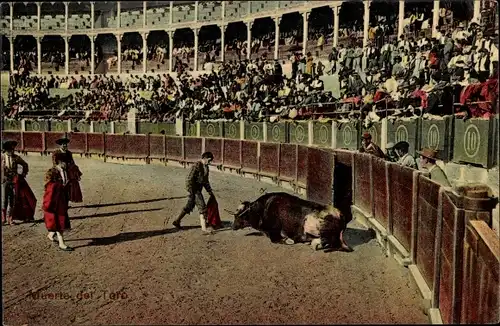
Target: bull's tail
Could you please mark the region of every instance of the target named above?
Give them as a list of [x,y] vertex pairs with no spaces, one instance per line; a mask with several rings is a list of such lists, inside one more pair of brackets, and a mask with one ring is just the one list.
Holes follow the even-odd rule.
[[342,230],[340,234],[340,238],[341,250],[344,251],[349,252],[353,252],[354,250],[349,246],[347,244],[344,240],[343,235],[343,234],[345,230]]

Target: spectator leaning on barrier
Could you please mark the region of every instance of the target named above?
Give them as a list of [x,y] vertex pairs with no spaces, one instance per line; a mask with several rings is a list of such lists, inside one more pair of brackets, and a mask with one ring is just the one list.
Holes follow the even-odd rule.
[[394,149],[396,153],[399,158],[397,162],[399,164],[403,166],[409,167],[414,169],[418,169],[418,167],[415,158],[408,153],[409,151],[409,143],[404,141],[402,141],[397,143],[394,147]]
[[372,137],[370,133],[366,132],[365,132],[362,137],[362,147],[358,150],[362,153],[365,153],[370,154],[376,156],[380,158],[385,158],[385,155],[378,145],[372,142]]
[[398,157],[394,150],[394,144],[393,142],[389,142],[386,146],[386,160],[392,162],[397,162],[398,158]]
[[423,148],[422,151],[417,152],[420,156],[420,164],[421,168],[426,169],[430,174],[430,179],[440,184],[445,187],[452,187],[446,175],[442,169],[436,164],[437,155],[437,151],[427,148]]

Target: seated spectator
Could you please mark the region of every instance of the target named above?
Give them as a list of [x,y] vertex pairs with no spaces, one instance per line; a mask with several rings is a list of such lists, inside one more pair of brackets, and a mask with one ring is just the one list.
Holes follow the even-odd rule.
[[365,132],[362,137],[362,146],[359,150],[359,152],[364,153],[370,154],[380,158],[385,158],[385,155],[378,145],[372,142],[372,137],[370,133],[366,132]]
[[397,143],[394,147],[394,149],[399,159],[398,159],[397,163],[400,165],[408,167],[415,169],[419,169],[418,168],[415,158],[408,153],[409,149],[409,143],[404,141],[402,141]]
[[422,151],[417,152],[420,156],[420,167],[425,170],[430,174],[429,178],[445,187],[452,187],[446,175],[442,169],[436,164],[437,156],[437,151],[427,148],[423,148]]

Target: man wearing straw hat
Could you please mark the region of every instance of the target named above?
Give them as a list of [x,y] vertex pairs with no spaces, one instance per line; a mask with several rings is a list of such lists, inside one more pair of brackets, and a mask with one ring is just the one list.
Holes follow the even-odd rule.
[[422,151],[416,151],[420,156],[420,164],[421,168],[426,169],[430,174],[429,178],[445,187],[452,187],[446,175],[442,169],[436,164],[437,156],[437,151],[427,148],[423,148]]
[[69,201],[79,203],[83,201],[83,197],[80,186],[79,182],[81,178],[82,174],[78,167],[75,163],[73,157],[72,152],[68,150],[68,145],[70,141],[67,137],[63,137],[63,138],[56,140],[56,144],[62,146],[58,149],[56,149],[52,155],[53,166],[56,166],[56,155],[60,154],[65,163],[68,176],[68,183],[67,188]]
[[[15,147],[18,145],[16,141],[9,140],[3,143],[3,149],[5,153],[2,157],[2,225],[7,221],[9,225],[14,225],[13,220],[33,221],[37,201],[31,189],[25,180],[25,177],[29,171],[28,164],[20,157],[14,153]],[[21,165],[23,173],[19,174],[18,169]]]

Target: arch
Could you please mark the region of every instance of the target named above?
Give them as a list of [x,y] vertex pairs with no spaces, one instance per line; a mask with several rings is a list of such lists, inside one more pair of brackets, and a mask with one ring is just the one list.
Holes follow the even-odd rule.
[[[399,10],[399,6],[398,2],[392,2],[381,0],[374,0],[370,6],[370,15],[369,28],[372,29],[375,35],[374,39],[369,39],[369,42],[374,42],[379,49],[385,44],[397,41],[398,16]],[[372,34],[370,31],[368,35]]]
[[[333,23],[334,17],[332,8],[327,6],[311,9],[308,25],[308,42],[306,48],[306,53],[310,52],[314,57],[327,58],[329,53],[328,49],[330,49],[333,42]],[[320,47],[319,44],[319,37],[323,37],[324,41]]]
[[455,28],[462,22],[468,23],[473,17],[474,0],[454,1],[444,0],[440,0],[440,8],[444,8],[450,11],[450,16],[448,16],[444,19],[440,16],[439,26],[446,26],[449,28]]
[[32,36],[23,36],[17,36],[14,41],[14,70],[37,71],[37,43],[36,39]]
[[147,72],[167,71],[170,69],[169,64],[169,50],[170,46],[169,41],[169,36],[167,32],[163,30],[150,31],[147,37],[148,56],[147,54]]
[[10,7],[8,3],[1,3],[0,12],[0,29],[4,30],[5,31],[10,29]]
[[279,58],[288,60],[294,53],[298,52],[302,52],[303,35],[301,31],[303,25],[302,16],[299,12],[295,12],[283,15],[281,20],[280,27],[280,47],[278,55]]
[[347,2],[343,2],[339,14],[339,33],[338,44],[341,45],[346,46],[354,43],[355,44],[363,40],[363,29],[364,7],[364,3],[360,0],[355,0]]
[[41,44],[41,50],[42,58],[41,62],[42,68],[42,74],[48,73],[49,74],[65,74],[65,42],[61,36],[51,35],[47,35],[42,38]]
[[[404,25],[404,31],[403,33],[407,39],[412,38],[416,39],[420,34],[422,32],[430,31],[432,24],[432,18],[433,2],[411,2],[407,1],[405,4],[405,13],[403,25]],[[428,26],[424,29],[422,28]]]
[[253,60],[261,57],[262,56],[268,59],[274,59],[274,41],[275,25],[273,20],[269,16],[264,18],[256,19],[252,27],[251,38],[252,43],[251,48],[251,54],[250,58]]
[[40,26],[41,30],[47,31],[50,30],[56,30],[65,31],[65,7],[64,3],[60,2],[41,2],[41,13],[40,20],[41,18]]
[[115,35],[110,33],[104,34],[98,34],[95,41],[95,51],[97,55],[97,59],[95,61],[95,74],[117,73],[117,57],[118,51],[117,44],[117,40]]
[[173,39],[173,59],[172,63],[173,67],[172,71],[191,70],[195,69],[193,65],[194,63],[194,33],[192,29],[188,28],[180,29],[175,31]]
[[198,47],[198,70],[205,70],[205,63],[216,62],[220,60],[221,32],[220,27],[215,25],[210,25],[208,26],[203,26],[200,30],[199,34]]
[[137,72],[143,72],[143,38],[137,31],[132,33],[125,33],[122,38],[121,42],[122,60],[121,66],[124,73]]
[[86,35],[73,35],[69,41],[69,74],[91,74],[91,44],[90,38]]
[[9,71],[10,69],[10,42],[8,38],[4,35],[2,35],[2,49],[1,57],[2,59],[0,63],[1,65],[1,70],[4,71]]
[[241,22],[233,22],[228,24],[224,32],[225,38],[225,61],[229,61],[243,59],[247,57],[243,52],[244,50],[246,54],[246,49],[247,48],[243,49],[245,43],[247,39],[247,29],[245,23]]
[[37,7],[35,3],[16,2],[13,9],[14,11],[13,18],[14,16],[13,23],[13,29],[18,30],[29,30],[36,29],[38,21],[37,14]]
[[90,2],[69,2],[68,11],[68,30],[72,30],[91,29],[91,6]]

